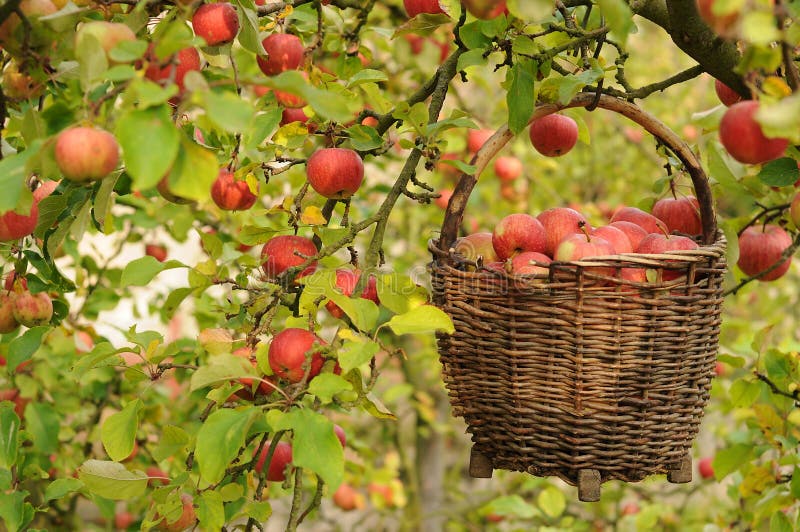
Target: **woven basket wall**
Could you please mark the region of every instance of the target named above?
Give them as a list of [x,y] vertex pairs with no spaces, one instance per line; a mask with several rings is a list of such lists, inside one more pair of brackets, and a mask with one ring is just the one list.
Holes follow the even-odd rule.
[[[709,182],[695,154],[672,130],[632,103],[611,97],[582,93],[566,105],[538,105],[532,119],[569,107],[596,107],[624,115],[651,133],[682,162],[698,197],[703,233],[697,237],[700,249],[655,255],[629,254],[551,264],[547,275],[521,276],[485,269],[480,264],[468,263],[452,251],[468,199],[483,168],[514,135],[505,126],[496,131],[471,161],[477,170],[474,175],[462,174],[448,205],[439,239],[430,242],[434,303],[452,317],[455,333],[438,335],[438,346],[453,413],[464,418],[474,443],[470,466],[472,476],[490,476],[493,469],[521,471],[540,476],[557,476],[579,487],[580,500],[598,500],[601,482],[613,479],[634,482],[656,473],[667,473],[671,482],[691,481],[691,446],[699,428],[714,373],[719,335],[726,242],[717,228]],[[620,268],[647,268],[648,282],[636,283],[620,279]]]

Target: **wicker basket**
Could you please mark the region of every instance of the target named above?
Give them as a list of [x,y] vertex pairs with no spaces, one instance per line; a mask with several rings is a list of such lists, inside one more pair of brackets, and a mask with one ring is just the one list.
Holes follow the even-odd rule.
[[[512,135],[505,126],[492,136],[472,161],[478,169],[475,176],[462,175],[447,209],[439,241],[431,241],[434,302],[453,319],[455,333],[437,337],[440,357],[454,415],[464,417],[473,441],[470,475],[490,478],[493,468],[520,471],[539,476],[557,476],[578,487],[580,500],[599,500],[601,483],[614,478],[632,483],[654,474],[667,473],[671,482],[691,481],[690,451],[707,402],[717,354],[725,263],[725,240],[717,230],[708,180],[691,149],[662,123],[633,104],[612,97],[581,94],[566,106],[544,105],[537,107],[533,120],[566,107],[596,106],[627,116],[653,134],[682,161],[693,182],[700,206],[703,229],[699,249],[655,255],[626,254],[572,262],[554,262],[544,276],[518,276],[471,266],[451,250],[469,196],[480,172]],[[635,267],[676,271],[682,276],[667,282],[633,283],[602,274],[606,269]]]

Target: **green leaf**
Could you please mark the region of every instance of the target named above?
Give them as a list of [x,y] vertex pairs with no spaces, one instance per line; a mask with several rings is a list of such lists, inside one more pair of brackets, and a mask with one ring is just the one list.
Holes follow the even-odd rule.
[[242,377],[255,375],[253,368],[241,357],[236,357],[229,355],[218,355],[213,358],[213,363],[201,367],[192,374],[190,388],[193,391],[212,385]]
[[0,162],[0,188],[3,192],[0,196],[0,214],[4,213],[15,208],[18,202],[27,177],[26,165],[30,157],[37,154],[40,146],[38,142],[27,150],[11,155],[6,155]]
[[116,136],[122,148],[127,173],[132,176],[135,188],[146,189],[155,186],[171,167],[178,153],[180,136],[178,130],[171,120],[169,109],[165,104],[157,107],[128,111],[119,118],[115,131]]
[[761,386],[759,382],[745,379],[741,379],[734,382],[731,386],[729,392],[731,402],[734,407],[741,408],[747,408],[752,405],[761,393]]
[[98,38],[93,34],[86,32],[78,32],[79,37],[76,41],[75,54],[79,64],[79,73],[82,88],[87,91],[93,86],[94,82],[100,79],[102,74],[108,69],[108,63],[105,51],[102,47]]
[[[415,308],[428,302],[428,294],[425,288],[417,285],[409,276],[393,273],[378,276],[376,286],[380,303],[395,314],[403,314]],[[462,168],[459,167],[463,171],[467,171]]]
[[110,50],[108,55],[110,59],[117,62],[124,63],[132,62],[142,57],[147,50],[148,44],[146,41],[136,40],[134,41],[122,41],[117,44]]
[[47,326],[38,326],[27,330],[20,336],[16,338],[9,344],[7,358],[8,370],[12,372],[22,363],[30,359],[39,348],[41,344],[43,336],[51,329]]
[[530,519],[536,516],[538,512],[535,507],[527,503],[518,495],[511,495],[509,496],[498,497],[485,506],[485,512],[489,514],[495,514],[503,516],[511,516],[523,519]]
[[363,339],[362,337],[353,335],[353,340],[346,340],[338,351],[338,360],[343,372],[346,374],[351,370],[357,368],[370,361],[380,349],[379,345],[371,340]]
[[422,305],[403,314],[392,317],[387,324],[395,334],[401,335],[406,334],[423,334],[435,332],[440,330],[451,335],[454,331],[454,326],[449,316],[441,310],[431,305]]
[[45,454],[55,453],[59,448],[58,436],[61,420],[56,411],[48,404],[40,402],[32,402],[27,405],[25,411],[24,415],[26,422],[26,431],[30,433],[36,449]]
[[770,137],[781,137],[788,138],[794,144],[800,143],[800,93],[796,92],[791,95],[777,102],[768,104],[764,103],[760,104],[756,115],[756,119],[762,127],[765,136]]
[[783,511],[777,511],[772,513],[770,520],[769,527],[769,532],[794,532],[794,528],[791,522],[787,516]]
[[293,409],[278,419],[273,429],[277,431],[282,430],[293,430],[292,452],[293,464],[298,467],[310,470],[318,474],[325,482],[331,492],[335,491],[342,482],[344,474],[344,456],[342,447],[333,430],[333,423],[327,418],[322,415],[307,409]]
[[219,164],[215,155],[212,151],[194,142],[182,134],[180,140],[180,149],[168,176],[168,183],[170,191],[179,197],[199,201],[206,201],[210,199],[210,190],[219,173]]
[[343,295],[330,286],[327,295],[337,306],[339,306],[350,319],[355,327],[363,331],[370,331],[375,327],[379,313],[377,305],[371,300],[360,298],[351,298]]
[[240,31],[238,35],[238,39],[243,48],[258,55],[264,56],[267,55],[259,38],[259,24],[256,12],[243,4],[240,0],[236,0],[238,7],[237,12],[239,13],[240,27]]
[[347,81],[347,88],[351,88],[366,83],[382,82],[388,80],[387,74],[379,70],[365,69],[358,72]]
[[533,60],[523,60],[515,63],[513,67],[508,71],[506,82],[508,89],[506,97],[508,108],[508,120],[511,131],[515,133],[521,132],[527,125],[533,113],[535,100],[534,89],[535,78],[538,67]]
[[5,529],[9,532],[17,532],[25,529],[32,520],[34,516],[34,508],[26,499],[29,495],[28,491],[21,490],[2,495],[4,496],[0,498],[0,516],[5,524]]
[[794,159],[787,157],[783,157],[764,164],[758,175],[759,179],[765,184],[771,186],[780,187],[792,185],[800,178],[800,173],[797,163]]
[[59,499],[70,493],[77,491],[83,487],[83,483],[81,480],[74,478],[59,478],[48,484],[45,490],[44,497],[44,502]]
[[353,114],[359,110],[360,105],[342,94],[329,89],[318,88],[308,83],[300,72],[292,70],[284,72],[265,81],[267,85],[275,89],[302,96],[313,109],[315,113],[324,118],[340,122],[346,122],[352,120]]
[[462,71],[469,67],[476,65],[486,65],[487,59],[484,55],[484,49],[478,48],[463,53],[459,56],[457,64],[457,71]]
[[130,402],[120,411],[112,415],[106,419],[102,426],[101,433],[101,440],[106,451],[110,458],[115,461],[120,461],[125,459],[130,455],[134,448],[136,432],[138,428],[139,420],[139,414],[143,406],[141,400],[137,399]]
[[275,132],[279,125],[282,118],[282,111],[280,107],[275,107],[266,112],[257,114],[251,122],[249,128],[244,132],[243,141],[246,151],[256,150],[259,145],[267,138]]
[[792,478],[790,484],[790,489],[792,496],[796,499],[800,499],[800,467],[795,466],[793,471]]
[[150,256],[146,255],[127,264],[123,270],[120,282],[121,286],[145,286],[151,282],[154,277],[163,271],[169,269],[187,267],[178,261],[172,260],[162,263]]
[[446,24],[451,23],[452,19],[446,14],[432,14],[422,13],[409,20],[397,28],[392,36],[393,39],[405,34],[414,34],[426,36],[431,34],[440,26]]
[[357,124],[347,129],[347,131],[352,149],[359,151],[367,151],[379,148],[384,145],[384,141],[374,128],[360,124]]
[[731,473],[735,471],[749,460],[753,449],[752,445],[746,444],[734,444],[727,448],[718,451],[713,460],[712,465],[716,479],[721,480]]
[[610,27],[611,30],[624,44],[629,34],[634,32],[636,28],[633,19],[633,14],[629,5],[623,0],[598,0],[598,4],[605,19],[606,24]]
[[226,522],[226,518],[222,498],[219,492],[215,491],[204,491],[199,500],[197,516],[202,530],[221,530],[224,526]]
[[90,492],[105,498],[115,500],[126,500],[140,497],[146,492],[148,476],[143,472],[138,470],[130,471],[118,462],[90,459],[83,463],[78,469],[79,478]]
[[152,452],[153,458],[159,462],[174,456],[183,450],[189,442],[190,438],[184,429],[173,425],[164,425],[158,444]]
[[561,515],[564,511],[566,507],[566,500],[563,492],[554,486],[548,486],[540,492],[537,498],[537,504],[548,517],[555,518]]
[[259,411],[253,407],[243,410],[220,409],[212,413],[203,424],[198,432],[195,455],[199,468],[200,474],[205,482],[212,484],[221,481],[225,474],[225,470],[236,457],[244,444],[247,432]]
[[335,395],[341,392],[354,390],[352,385],[346,380],[340,376],[332,373],[322,373],[311,380],[308,388],[308,392],[320,399],[324,403],[330,403]]
[[236,93],[228,91],[205,91],[204,107],[210,120],[219,128],[230,133],[237,133],[246,130],[255,112],[253,106],[246,100],[238,96]]
[[21,422],[14,409],[14,404],[8,401],[0,402],[0,469],[5,468],[7,469],[16,463],[17,454],[19,445],[18,435]]

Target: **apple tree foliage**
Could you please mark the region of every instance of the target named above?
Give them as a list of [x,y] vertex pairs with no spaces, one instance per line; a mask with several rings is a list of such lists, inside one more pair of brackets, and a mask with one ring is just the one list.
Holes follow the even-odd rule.
[[[657,478],[638,485],[611,483],[598,504],[578,504],[573,489],[555,480],[498,472],[490,483],[466,479],[467,445],[460,422],[450,418],[432,333],[451,330],[449,318],[427,303],[426,246],[441,222],[438,194],[453,187],[454,173],[472,171],[464,145],[468,129],[508,125],[522,134],[537,101],[566,102],[583,90],[637,101],[679,131],[700,153],[713,185],[732,265],[738,261],[737,234],[747,226],[769,222],[785,226],[794,239],[784,256],[793,254],[800,240],[789,214],[800,155],[791,145],[784,157],[762,165],[740,165],[718,143],[716,131],[725,108],[713,97],[713,77],[762,104],[757,118],[767,134],[800,143],[797,2],[713,2],[712,15],[700,18],[695,1],[509,0],[506,14],[478,20],[454,0],[441,0],[445,12],[408,19],[400,0],[235,1],[240,26],[234,42],[208,48],[189,25],[196,6],[188,2],[119,0],[78,1],[8,0],[0,6],[2,52],[0,212],[28,213],[37,183],[62,180],[53,193],[38,204],[39,219],[32,236],[0,244],[3,278],[15,271],[33,293],[47,292],[54,302],[51,322],[1,336],[0,519],[6,529],[86,529],[112,523],[144,529],[179,520],[184,496],[190,495],[198,529],[255,529],[274,519],[290,530],[316,520],[321,527],[341,520],[343,527],[472,530],[501,521],[520,528],[767,528],[778,531],[800,528],[800,486],[798,382],[798,270],[770,284],[731,268],[718,373],[695,456],[713,456],[714,478],[674,487]],[[582,144],[561,160],[542,158],[520,134],[509,150],[524,162],[524,179],[498,187],[488,170],[470,201],[465,231],[488,230],[504,215],[568,204],[599,220],[621,203],[649,208],[656,198],[691,190],[678,162],[628,122],[600,111],[572,110]],[[75,125],[94,125],[113,133],[121,148],[121,166],[102,180],[85,184],[62,179],[53,151],[58,132]],[[366,162],[365,182],[350,200],[325,200],[306,185],[305,162],[316,149],[335,145],[356,150]],[[268,358],[271,337],[289,326],[311,330],[324,339],[322,371],[293,383],[274,377]],[[274,279],[264,276],[258,250],[275,235],[313,237],[319,253]],[[263,38],[276,32],[298,35],[306,50],[301,68],[266,77],[258,67]],[[210,188],[221,168],[229,168],[259,196],[253,209],[223,212],[211,202]],[[180,91],[173,72],[159,82],[144,76],[148,61],[188,48],[201,52],[203,67],[185,74]],[[106,50],[96,36],[75,40],[78,29],[88,21],[123,22],[136,36]],[[256,470],[254,456],[272,453],[279,440],[291,442],[294,456],[284,481],[269,481],[266,467]],[[356,294],[375,276],[379,304],[335,290],[335,270],[349,264],[362,270]],[[344,482],[370,498],[355,518],[334,508],[329,499]],[[286,95],[302,98],[308,122],[282,120]],[[172,204],[155,189],[165,175],[171,192],[187,201]],[[143,243],[167,246],[167,261],[143,253]],[[161,275],[179,274],[180,286],[159,286]],[[254,350],[255,365],[233,352],[244,346]],[[297,276],[313,259],[319,262],[313,275]],[[342,447],[333,426],[344,426],[348,442]],[[324,309],[330,300],[343,311],[338,319]],[[133,308],[134,321],[121,323],[122,308]],[[139,320],[160,322],[151,329],[136,326]]]

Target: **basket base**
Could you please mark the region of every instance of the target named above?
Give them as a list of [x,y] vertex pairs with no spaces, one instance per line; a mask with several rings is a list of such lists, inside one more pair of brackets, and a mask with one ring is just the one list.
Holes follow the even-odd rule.
[[469,473],[472,478],[491,478],[493,473],[493,467],[491,459],[480,451],[473,445],[470,455]]

